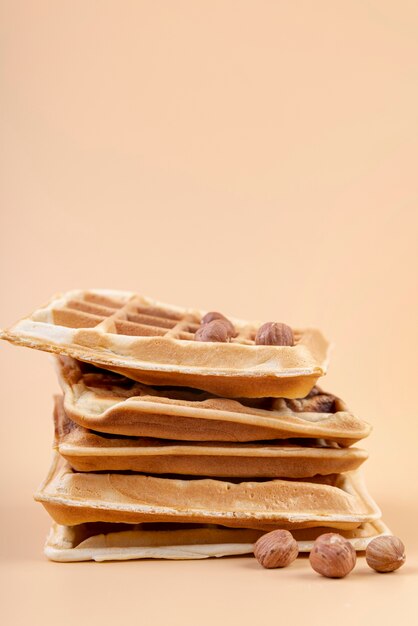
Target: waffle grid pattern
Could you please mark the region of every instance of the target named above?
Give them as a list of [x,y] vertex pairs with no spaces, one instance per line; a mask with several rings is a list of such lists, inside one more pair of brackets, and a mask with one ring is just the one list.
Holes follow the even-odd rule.
[[[132,336],[164,337],[183,340],[194,341],[194,335],[200,324],[200,315],[193,313],[182,314],[167,307],[158,307],[147,303],[145,299],[138,295],[134,295],[125,302],[92,292],[87,292],[81,296],[68,300],[63,308],[53,308],[53,323],[73,328],[92,328],[104,334],[108,333]],[[230,342],[245,345],[255,345],[255,331],[253,327],[245,326],[237,329],[238,335]],[[295,332],[295,344],[300,338],[300,333]]]

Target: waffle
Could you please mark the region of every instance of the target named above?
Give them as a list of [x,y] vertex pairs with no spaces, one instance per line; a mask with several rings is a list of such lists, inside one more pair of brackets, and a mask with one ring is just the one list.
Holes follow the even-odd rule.
[[50,472],[34,499],[43,503],[50,516],[59,524],[68,526],[89,522],[138,523],[143,522],[173,522],[221,524],[230,527],[256,528],[269,530],[277,526],[290,529],[324,525],[337,528],[354,528],[365,522],[380,518],[380,511],[367,492],[359,471],[299,481],[285,480],[263,480],[248,482],[215,479],[160,477],[128,473],[75,473],[66,461],[57,454],[52,465]]
[[329,345],[317,329],[294,330],[295,346],[255,345],[255,335],[261,323],[229,318],[236,328],[237,336],[227,343],[193,341],[204,312],[167,305],[131,292],[103,290],[77,290],[56,296],[47,304],[2,333],[3,338],[17,344],[70,356],[122,373],[131,378],[147,384],[163,384],[198,388],[226,397],[283,397],[296,398],[306,396],[327,367]]
[[[70,527],[53,524],[45,546],[45,554],[50,560],[62,562],[126,560],[147,558],[166,559],[196,559],[249,554],[253,552],[253,544],[264,532],[250,529],[233,529],[217,526],[205,526],[190,528],[186,525],[161,525],[159,529],[147,529],[145,524],[120,527],[114,524],[85,524]],[[371,523],[366,523],[353,530],[341,530],[340,534],[347,538],[357,551],[364,551],[371,540],[378,536],[390,533],[389,529],[379,520]],[[297,542],[301,553],[310,552],[316,537],[333,529],[323,527],[294,530],[293,535]]]
[[204,392],[182,388],[178,389],[145,386],[119,375],[100,370],[67,357],[60,357],[56,360],[59,380],[65,396],[65,410],[71,420],[84,427],[95,431],[120,435],[138,436],[191,441],[228,441],[239,442],[275,439],[300,438],[322,438],[347,446],[367,436],[371,429],[369,425],[352,415],[343,401],[330,394],[325,394],[315,387],[306,399],[298,400],[272,399],[242,400],[222,399]]
[[367,452],[354,448],[341,448],[336,444],[328,444],[323,440],[296,440],[292,443],[286,440],[275,440],[269,443],[245,444],[233,444],[221,442],[194,443],[147,438],[133,438],[104,435],[86,429],[72,422],[65,413],[61,397],[56,397],[54,414],[55,428],[55,447],[75,471],[132,471],[155,474],[181,474],[205,476],[303,478],[344,472],[358,468],[367,458]]

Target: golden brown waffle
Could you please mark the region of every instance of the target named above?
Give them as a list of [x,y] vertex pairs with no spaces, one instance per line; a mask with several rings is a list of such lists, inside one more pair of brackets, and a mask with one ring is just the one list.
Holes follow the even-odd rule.
[[53,298],[46,306],[42,307],[1,335],[5,339],[17,344],[70,356],[122,373],[131,378],[147,384],[183,385],[208,391],[226,397],[305,397],[327,368],[329,345],[317,329],[294,330],[295,346],[255,345],[254,338],[261,323],[230,318],[238,334],[229,343],[219,343],[194,341],[194,335],[205,312],[179,308],[158,302],[130,292],[98,290],[68,292]]
[[221,524],[230,527],[257,528],[267,530],[277,527],[293,529],[324,525],[336,528],[354,528],[366,522],[380,518],[380,511],[368,494],[358,470],[344,474],[297,481],[287,480],[263,480],[247,482],[213,479],[164,478],[130,473],[77,473],[57,454],[47,478],[34,498],[41,502],[56,522],[63,525],[73,525],[88,522],[138,523],[143,522],[173,522]]
[[[125,560],[146,558],[169,559],[198,559],[234,555],[249,554],[253,552],[253,544],[262,535],[263,531],[248,529],[232,529],[219,526],[197,526],[161,524],[158,529],[149,525],[86,524],[71,527],[53,524],[45,546],[45,554],[49,559],[60,562]],[[369,542],[376,537],[385,534],[390,534],[389,529],[379,520],[363,524],[355,529],[338,531],[347,538],[357,551],[365,550]],[[294,530],[293,535],[297,542],[301,553],[311,551],[314,541],[319,535],[334,530],[324,527]]]
[[344,445],[350,445],[367,436],[371,429],[370,425],[352,415],[342,400],[315,388],[306,399],[298,400],[272,399],[242,400],[222,399],[204,392],[183,388],[166,388],[145,386],[119,375],[100,370],[67,357],[59,357],[57,361],[58,377],[65,396],[65,411],[72,420],[83,427],[105,433],[193,441],[250,441],[295,438],[322,438]]
[[180,474],[217,477],[221,476],[254,478],[259,477],[305,478],[320,475],[340,473],[356,469],[367,459],[367,452],[354,448],[341,448],[336,444],[328,444],[323,440],[296,440],[292,443],[286,440],[275,440],[269,443],[250,444],[246,443],[235,444],[219,442],[195,443],[146,438],[107,436],[86,429],[71,421],[65,413],[61,397],[56,397],[54,414],[56,438],[55,447],[75,471],[132,471],[155,474]]

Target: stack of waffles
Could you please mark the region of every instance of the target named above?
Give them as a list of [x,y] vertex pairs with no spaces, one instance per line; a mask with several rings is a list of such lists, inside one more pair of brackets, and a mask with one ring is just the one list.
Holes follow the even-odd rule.
[[130,292],[94,290],[70,292],[60,295],[1,335],[5,339],[20,345],[53,352],[62,394],[54,399],[55,449],[51,470],[34,498],[43,503],[54,522],[44,550],[50,559],[61,561],[149,558],[200,558],[253,552],[253,543],[264,533],[277,528],[291,530],[302,551],[309,551],[316,536],[336,529],[362,551],[371,539],[388,531],[380,519],[380,511],[367,492],[359,467],[367,457],[366,452],[352,445],[369,435],[370,426],[352,414],[342,400],[317,388],[316,383],[328,365],[328,344],[318,330],[293,330],[292,345],[259,345],[255,340],[261,324],[228,318],[235,331],[225,341],[196,341],[206,313],[169,306]]

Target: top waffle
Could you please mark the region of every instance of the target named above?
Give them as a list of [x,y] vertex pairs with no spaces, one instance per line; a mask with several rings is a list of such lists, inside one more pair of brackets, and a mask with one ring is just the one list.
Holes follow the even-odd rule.
[[254,338],[261,323],[251,322],[230,318],[238,334],[227,343],[202,342],[194,340],[194,335],[205,312],[166,305],[131,292],[103,290],[77,290],[54,297],[46,306],[38,309],[8,330],[1,333],[1,337],[16,344],[71,356],[123,374],[135,380],[148,384],[189,386],[227,397],[277,397],[298,398],[306,396],[327,367],[329,345],[320,332],[314,329],[294,330],[295,346],[255,345]]

